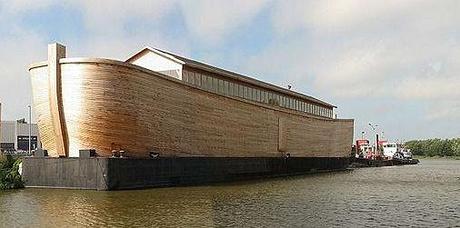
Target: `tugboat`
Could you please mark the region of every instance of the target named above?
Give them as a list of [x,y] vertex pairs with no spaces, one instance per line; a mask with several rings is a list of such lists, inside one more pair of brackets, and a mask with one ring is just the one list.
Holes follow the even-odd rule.
[[351,165],[351,167],[375,167],[386,166],[401,165],[418,164],[420,160],[412,158],[412,154],[409,149],[404,148],[402,144],[390,143],[385,140],[378,140],[378,136],[377,136],[375,145],[370,145],[369,140],[363,138],[363,139],[356,140],[356,144],[354,145],[355,151],[355,156],[354,160]]
[[412,156],[410,149],[408,149],[404,148],[402,144],[394,143],[389,143],[387,142],[382,144],[383,152],[384,156],[389,160],[392,160],[395,165],[416,164],[420,163],[418,159],[413,159]]
[[384,156],[382,156],[382,151],[378,148],[379,142],[375,147],[374,145],[370,145],[369,140],[363,138],[363,139],[356,140],[356,145],[354,145],[355,151],[355,156],[354,160],[351,164],[351,167],[376,167],[390,165],[386,163],[389,163],[387,159],[384,159]]

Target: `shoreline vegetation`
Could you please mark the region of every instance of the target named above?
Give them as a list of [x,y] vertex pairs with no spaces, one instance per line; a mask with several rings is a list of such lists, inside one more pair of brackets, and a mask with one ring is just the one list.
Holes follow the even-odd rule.
[[460,156],[443,156],[445,157],[437,156],[424,156],[416,155],[413,157],[417,159],[432,160],[460,160]]
[[451,139],[438,139],[416,140],[409,141],[403,144],[406,148],[410,149],[414,157],[421,158],[429,159],[431,158],[436,159],[440,159],[444,158],[460,160],[460,138],[455,138]]
[[24,184],[21,176],[19,173],[19,169],[21,162],[22,162],[20,158],[14,157],[10,155],[1,155],[0,153],[0,190],[15,189],[24,187]]

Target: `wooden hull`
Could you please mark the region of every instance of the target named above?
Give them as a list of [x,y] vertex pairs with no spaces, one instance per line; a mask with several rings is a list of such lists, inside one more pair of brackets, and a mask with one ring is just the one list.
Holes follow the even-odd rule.
[[[249,157],[279,157],[288,154],[294,157],[349,157],[353,135],[353,120],[341,120],[316,117],[300,112],[212,93],[190,86],[179,80],[130,64],[113,60],[81,58],[76,59],[64,58],[59,61],[61,93],[51,93],[48,62],[33,65],[30,69],[33,91],[34,109],[38,118],[39,132],[42,138],[43,148],[48,150],[49,156],[56,157],[63,154],[59,148],[61,137],[57,137],[61,131],[56,131],[56,116],[61,115],[65,132],[66,154],[71,157],[78,156],[79,149],[96,149],[98,156],[111,156],[112,149],[122,148],[129,157],[148,157],[150,152],[156,152],[163,156]],[[58,113],[50,101],[61,95],[62,106]]]

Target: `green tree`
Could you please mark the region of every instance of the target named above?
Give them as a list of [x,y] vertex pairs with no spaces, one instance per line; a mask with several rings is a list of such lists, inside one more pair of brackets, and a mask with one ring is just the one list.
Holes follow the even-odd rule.
[[14,158],[10,155],[6,155],[8,156],[0,156],[0,190],[19,188],[25,187],[24,186],[24,184],[22,180],[21,176],[18,171],[21,163],[21,160],[18,158]]
[[460,156],[460,138],[448,139],[442,139],[434,138],[436,139],[418,140],[412,140],[405,143],[405,147],[410,149],[414,155],[425,156]]

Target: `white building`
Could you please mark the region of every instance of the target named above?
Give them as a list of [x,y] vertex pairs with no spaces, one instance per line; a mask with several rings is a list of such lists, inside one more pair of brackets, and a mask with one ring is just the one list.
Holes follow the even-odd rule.
[[[4,151],[5,150],[28,151],[29,143],[29,124],[24,121],[0,121],[0,150]],[[39,137],[37,124],[31,124],[31,151],[37,148],[41,148],[40,138]]]

